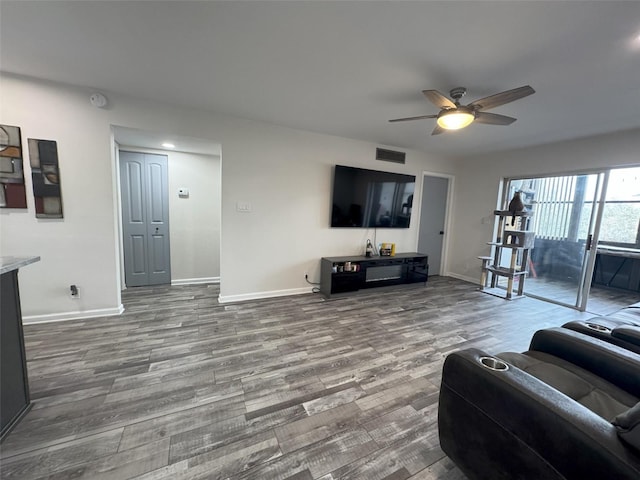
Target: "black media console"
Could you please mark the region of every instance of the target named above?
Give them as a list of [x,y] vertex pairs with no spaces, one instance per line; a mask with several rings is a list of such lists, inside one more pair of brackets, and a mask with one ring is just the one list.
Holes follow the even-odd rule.
[[377,256],[371,257],[359,256],[323,257],[321,261],[321,285],[320,290],[325,296],[329,297],[334,294],[357,291],[361,289],[385,286],[423,282],[427,282],[428,274],[428,255],[413,253],[400,253],[393,256]]

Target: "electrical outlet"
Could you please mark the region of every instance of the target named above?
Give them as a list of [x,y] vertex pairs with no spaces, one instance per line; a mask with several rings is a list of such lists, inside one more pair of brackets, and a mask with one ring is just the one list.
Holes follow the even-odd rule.
[[307,279],[308,277],[308,272],[306,271],[304,271],[304,278]]
[[79,290],[77,286],[73,284],[71,285],[70,286],[69,293],[71,298],[75,299],[79,298]]

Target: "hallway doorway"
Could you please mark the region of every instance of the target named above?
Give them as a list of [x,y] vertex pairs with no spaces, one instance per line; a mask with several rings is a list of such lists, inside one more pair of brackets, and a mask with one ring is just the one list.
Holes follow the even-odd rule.
[[426,173],[423,175],[422,196],[420,210],[420,219],[418,237],[418,252],[429,255],[429,275],[442,275],[446,229],[445,225],[447,220],[447,208],[450,191],[451,178]]

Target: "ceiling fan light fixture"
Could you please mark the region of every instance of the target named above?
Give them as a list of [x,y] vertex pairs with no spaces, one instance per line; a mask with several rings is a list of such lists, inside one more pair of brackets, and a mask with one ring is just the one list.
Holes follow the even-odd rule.
[[471,111],[462,107],[459,107],[455,109],[445,110],[440,113],[437,118],[437,124],[442,128],[449,130],[456,130],[464,128],[471,124],[475,118],[475,114]]

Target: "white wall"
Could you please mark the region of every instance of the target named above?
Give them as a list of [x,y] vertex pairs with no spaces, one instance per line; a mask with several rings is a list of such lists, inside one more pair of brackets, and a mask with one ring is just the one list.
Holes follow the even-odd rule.
[[[55,319],[61,313],[93,315],[117,313],[120,307],[119,278],[117,271],[117,245],[114,233],[113,174],[110,158],[111,136],[105,113],[92,108],[79,98],[78,92],[71,89],[44,88],[17,80],[0,77],[1,106],[0,122],[21,127],[28,210],[0,209],[0,252],[4,255],[40,255],[41,261],[24,268],[19,273],[23,315]],[[64,219],[36,219],[26,138],[48,139],[57,141]],[[79,287],[79,299],[71,299],[68,293],[71,283]]]
[[479,282],[481,261],[476,256],[489,254],[489,247],[486,243],[492,238],[494,225],[493,213],[498,203],[498,188],[503,178],[519,176],[534,176],[542,174],[557,174],[581,172],[607,167],[616,167],[640,165],[640,130],[629,131],[552,144],[539,147],[461,159],[456,162],[456,194],[453,216],[454,221],[450,237],[450,261],[448,274],[475,282]]
[[[252,141],[223,141],[223,185],[222,287],[221,294],[222,300],[250,299],[257,294],[272,295],[289,292],[308,291],[309,287],[304,280],[304,272],[308,270],[310,279],[319,280],[320,258],[324,256],[362,254],[367,237],[373,239],[374,229],[330,229],[332,171],[335,164],[350,165],[418,175],[425,169],[447,171],[447,162],[415,152],[408,152],[406,166],[401,166],[375,160],[375,144],[254,124],[245,127],[240,134]],[[410,229],[378,230],[376,240],[396,242],[398,251],[415,251],[416,245],[418,216],[414,216]],[[237,201],[250,202],[253,209],[252,213],[238,213],[235,206]],[[417,181],[416,198],[420,198],[419,186]],[[250,265],[260,265],[256,270]],[[228,228],[234,233],[228,235]]]
[[[220,209],[221,181],[220,174],[221,168],[219,156],[190,154],[179,152],[165,152],[168,158],[169,206],[171,262],[171,270],[172,284],[179,284],[210,281],[218,281],[220,276]],[[189,189],[189,197],[178,197],[178,189],[185,187]]]
[[[0,211],[2,226],[0,245],[3,255],[42,255],[42,262],[24,268],[20,275],[24,315],[40,319],[49,314],[54,318],[117,310],[120,304],[118,236],[116,226],[115,192],[110,127],[115,125],[207,139],[222,145],[222,188],[220,276],[222,301],[311,291],[303,276],[306,270],[312,279],[319,279],[320,256],[361,254],[366,238],[373,237],[373,231],[329,228],[332,165],[341,164],[378,169],[421,176],[423,171],[453,173],[450,160],[408,150],[406,166],[374,161],[376,144],[297,130],[195,110],[182,109],[106,93],[111,103],[108,109],[96,109],[88,103],[89,90],[3,74],[0,78],[2,97],[0,122],[21,127],[24,143],[28,137],[57,140],[58,144],[65,218],[58,221],[35,220],[32,197],[27,211]],[[377,241],[395,241],[400,252],[416,249],[418,215],[414,215],[411,228],[406,230],[378,230]],[[81,286],[81,300],[71,300],[66,292],[71,282]],[[237,201],[252,203],[252,213],[236,212]],[[417,181],[416,201],[419,205],[420,185]]]

